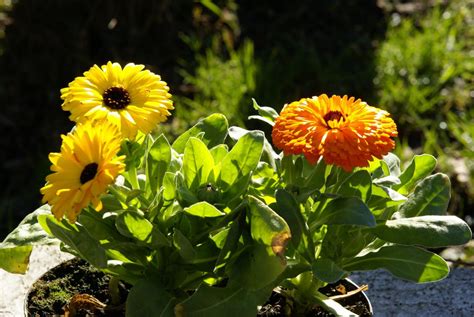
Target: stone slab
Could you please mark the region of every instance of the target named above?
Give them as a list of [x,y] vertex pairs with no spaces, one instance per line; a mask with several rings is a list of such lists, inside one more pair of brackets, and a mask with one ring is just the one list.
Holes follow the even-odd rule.
[[369,289],[366,293],[372,304],[375,316],[395,316],[400,317],[407,316],[428,317],[449,316],[474,316],[474,270],[467,268],[453,268],[448,277],[443,280],[433,283],[418,284],[411,282],[401,280],[394,277],[388,272],[381,270],[354,273],[350,278],[359,285],[368,284]]

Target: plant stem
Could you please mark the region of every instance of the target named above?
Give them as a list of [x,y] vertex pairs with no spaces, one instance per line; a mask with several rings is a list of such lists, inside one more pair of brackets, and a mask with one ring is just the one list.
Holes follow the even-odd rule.
[[128,174],[128,179],[132,187],[132,189],[140,189],[139,185],[137,172],[136,167],[132,165],[132,166],[129,167]]
[[350,311],[345,308],[340,304],[339,303],[316,290],[312,294],[317,303],[327,311],[335,315],[336,316],[359,316],[354,313]]
[[108,284],[110,297],[111,299],[111,303],[112,305],[116,305],[120,304],[120,300],[119,283],[119,279],[116,277],[115,276],[111,276],[109,280],[109,286]]

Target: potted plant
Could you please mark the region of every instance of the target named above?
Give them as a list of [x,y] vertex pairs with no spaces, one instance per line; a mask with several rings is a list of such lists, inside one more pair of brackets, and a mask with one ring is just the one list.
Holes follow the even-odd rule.
[[[224,114],[213,114],[203,119],[171,143],[165,136],[151,133],[159,123],[166,119],[173,107],[166,83],[140,65],[128,64],[124,67],[110,62],[102,67],[94,66],[62,90],[63,109],[71,112],[70,119],[76,122],[74,129],[64,137],[60,152],[50,154],[52,172],[41,190],[46,204],[26,218],[3,242],[0,249],[0,267],[16,273],[25,272],[32,245],[60,240],[64,249],[84,260],[109,276],[111,298],[120,298],[120,280],[130,286],[124,309],[127,316],[251,316],[272,297],[283,298],[282,314],[293,315],[311,313],[317,305],[336,315],[353,314],[337,302],[320,291],[327,284],[339,281],[354,271],[384,268],[401,278],[422,282],[439,280],[448,274],[448,267],[442,258],[422,248],[466,243],[472,237],[469,227],[460,219],[445,214],[449,196],[449,179],[443,174],[431,175],[437,161],[430,155],[417,156],[402,173],[398,158],[389,152],[393,149],[396,126],[388,113],[353,98],[323,95],[298,101],[285,106],[280,115],[271,108],[254,105],[260,119],[273,125],[272,141],[283,153],[277,154],[263,132],[229,126]],[[67,309],[72,310],[83,302],[74,297]]]

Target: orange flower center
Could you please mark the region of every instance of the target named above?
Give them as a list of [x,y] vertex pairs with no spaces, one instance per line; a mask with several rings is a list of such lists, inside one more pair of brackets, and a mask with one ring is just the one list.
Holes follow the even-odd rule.
[[329,122],[334,120],[337,122],[339,122],[342,117],[343,122],[344,121],[345,121],[344,115],[339,111],[330,111],[323,116],[325,117],[323,117],[327,125],[330,126]]
[[124,88],[120,87],[111,87],[106,90],[103,94],[103,100],[105,105],[109,108],[114,110],[118,110],[123,109],[130,104],[131,99],[129,93]]

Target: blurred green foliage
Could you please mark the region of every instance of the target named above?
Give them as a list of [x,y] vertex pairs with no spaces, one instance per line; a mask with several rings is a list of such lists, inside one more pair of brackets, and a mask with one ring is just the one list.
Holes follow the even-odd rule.
[[430,152],[439,158],[439,169],[451,175],[456,187],[452,203],[451,209],[462,215],[462,210],[474,202],[474,128],[474,110],[472,102],[474,95],[474,58],[473,5],[461,0],[453,0],[445,4],[441,2],[428,10],[416,11],[408,16],[403,16],[396,12],[392,14],[385,41],[381,45],[376,55],[377,75],[375,79],[377,91],[380,97],[380,104],[392,113],[399,127],[401,143],[405,145],[398,149],[399,154],[415,152]]
[[207,50],[205,54],[197,56],[197,66],[193,75],[183,68],[180,73],[183,78],[183,84],[194,92],[192,98],[184,96],[176,96],[176,102],[179,106],[176,109],[176,120],[184,120],[186,124],[181,124],[185,129],[190,123],[198,121],[197,119],[207,116],[211,108],[213,112],[226,113],[231,124],[243,125],[248,113],[247,109],[249,102],[255,91],[255,82],[256,66],[254,60],[254,50],[252,41],[246,41],[238,50],[230,52],[229,58],[225,60],[218,56],[211,50]]

